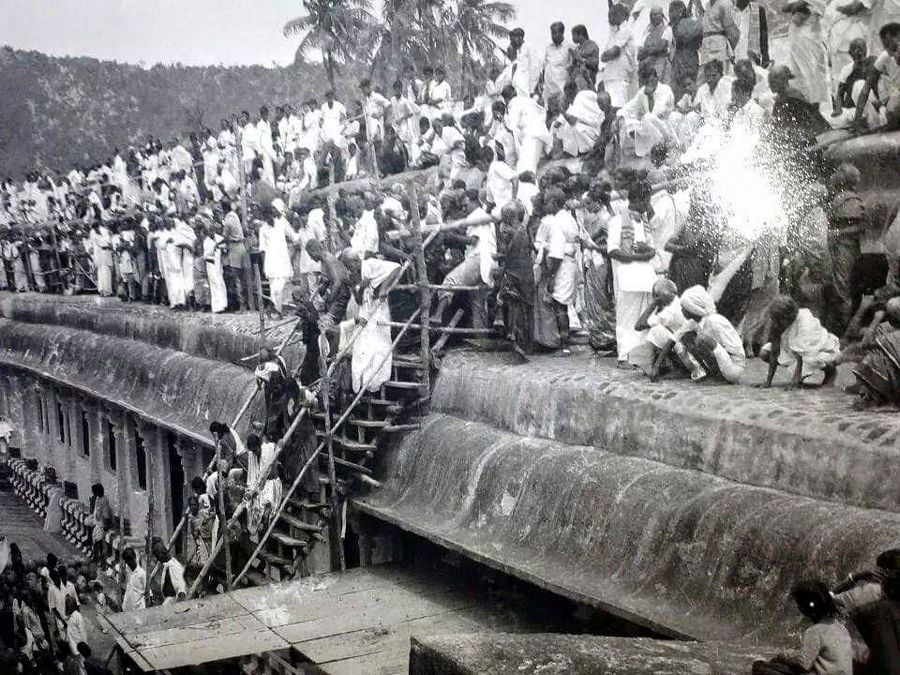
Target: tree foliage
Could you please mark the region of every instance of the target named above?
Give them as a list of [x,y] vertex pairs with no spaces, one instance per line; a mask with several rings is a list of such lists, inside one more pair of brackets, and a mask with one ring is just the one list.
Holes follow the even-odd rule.
[[[200,123],[218,131],[220,120],[244,109],[255,112],[264,102],[272,106],[288,102],[296,104],[312,96],[321,98],[324,70],[317,64],[301,64],[285,68],[269,68],[261,66],[210,67],[158,66],[148,68],[89,58],[56,58],[32,51],[20,51],[4,48],[0,50],[0,146],[0,174],[19,177],[33,167],[68,169],[73,165],[107,160],[115,149],[144,142],[149,133],[166,141],[196,129]],[[348,92],[342,81],[338,81],[338,96]]]

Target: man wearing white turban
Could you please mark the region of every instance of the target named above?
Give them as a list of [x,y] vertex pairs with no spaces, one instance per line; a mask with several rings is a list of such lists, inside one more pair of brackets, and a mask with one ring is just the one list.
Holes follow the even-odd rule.
[[741,338],[737,331],[725,317],[718,313],[714,300],[707,290],[699,285],[686,289],[681,296],[682,311],[688,323],[676,334],[675,352],[690,371],[693,380],[700,381],[711,375],[720,376],[729,382],[736,383],[744,371],[746,359]]

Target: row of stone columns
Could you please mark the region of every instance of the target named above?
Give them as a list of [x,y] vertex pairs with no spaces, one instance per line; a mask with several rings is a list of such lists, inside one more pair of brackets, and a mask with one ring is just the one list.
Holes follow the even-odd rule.
[[[190,481],[194,475],[202,475],[205,466],[203,453],[196,443],[167,429],[151,424],[132,412],[29,374],[0,369],[0,414],[8,417],[16,429],[11,445],[20,448],[23,457],[37,459],[41,465],[54,467],[59,481],[76,483],[80,501],[89,504],[92,484],[101,482],[118,518],[120,514],[130,522],[132,535],[146,534],[148,490],[154,490],[153,534],[168,538],[190,493]],[[174,440],[175,459],[181,464],[184,477],[182,492],[185,503],[177,506],[172,503],[172,470],[169,448]]]

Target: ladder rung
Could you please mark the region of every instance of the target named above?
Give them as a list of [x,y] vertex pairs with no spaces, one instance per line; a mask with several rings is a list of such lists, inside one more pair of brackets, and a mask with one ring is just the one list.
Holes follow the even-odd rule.
[[271,537],[283,545],[292,548],[308,549],[308,540],[303,540],[295,538],[281,532],[273,531]]
[[361,399],[361,403],[366,403],[379,406],[396,406],[397,402],[392,400],[376,398],[365,397]]
[[417,424],[399,424],[397,425],[387,425],[381,430],[386,433],[394,433],[410,431],[421,429],[421,425]]
[[371,486],[377,488],[381,488],[383,484],[376,480],[365,474],[360,474],[360,478],[363,483]]
[[291,565],[291,560],[282,557],[278,555],[262,549],[257,555],[258,558],[266,563],[266,564],[289,568]]
[[372,470],[366,467],[335,457],[334,460],[335,464],[352,470],[367,475],[371,475]]
[[[332,441],[348,450],[362,452],[372,451],[377,449],[376,445],[360,443],[341,436],[335,436]],[[317,432],[317,436],[321,438],[325,438],[326,434],[322,432]]]
[[317,532],[321,531],[321,527],[304,521],[290,514],[282,513],[279,519],[291,527],[304,532]]
[[329,504],[324,502],[316,503],[298,500],[291,498],[288,503],[291,506],[297,509],[315,512],[321,512],[329,508]]
[[384,385],[391,388],[409,390],[417,390],[421,388],[423,384],[416,382],[392,381],[388,381]]
[[388,422],[381,420],[351,419],[347,420],[347,424],[363,428],[374,429],[381,429],[388,426]]
[[399,368],[418,369],[425,369],[420,359],[416,358],[410,358],[398,357],[394,356],[391,363]]

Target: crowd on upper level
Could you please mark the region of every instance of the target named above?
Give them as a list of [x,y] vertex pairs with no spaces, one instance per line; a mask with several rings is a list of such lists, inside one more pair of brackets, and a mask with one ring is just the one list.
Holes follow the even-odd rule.
[[[501,326],[524,359],[538,349],[567,353],[571,333],[586,334],[595,350],[616,354],[621,368],[639,366],[652,377],[678,375],[743,383],[748,359],[760,355],[775,368],[794,367],[793,385],[832,382],[838,362],[854,362],[863,403],[900,404],[897,263],[900,247],[894,210],[865,202],[859,195],[860,167],[829,165],[815,139],[830,128],[892,125],[897,86],[900,27],[888,9],[852,3],[791,2],[787,60],[770,62],[767,29],[772,13],[755,2],[684,4],[677,0],[668,5],[614,4],[609,8],[609,34],[602,48],[583,27],[554,23],[544,51],[520,29],[511,30],[504,67],[459,100],[441,68],[404,69],[387,93],[362,79],[358,99],[347,107],[327,91],[323,99],[241,113],[236,124],[223,119],[220,131],[199,130],[165,145],[153,138],[85,171],[31,173],[23,185],[3,183],[1,287],[17,291],[85,293],[215,312],[255,309],[261,299],[275,316],[289,310],[311,313],[324,330],[339,336],[354,326],[368,334],[359,342],[384,345],[389,313],[366,327],[368,312],[381,310],[378,295],[415,251],[414,210],[426,237],[429,281],[440,287],[433,313],[447,319],[450,305],[463,306],[475,327]],[[421,192],[413,205],[404,186],[410,168],[432,169],[419,176]],[[399,174],[395,185],[377,179]]]

